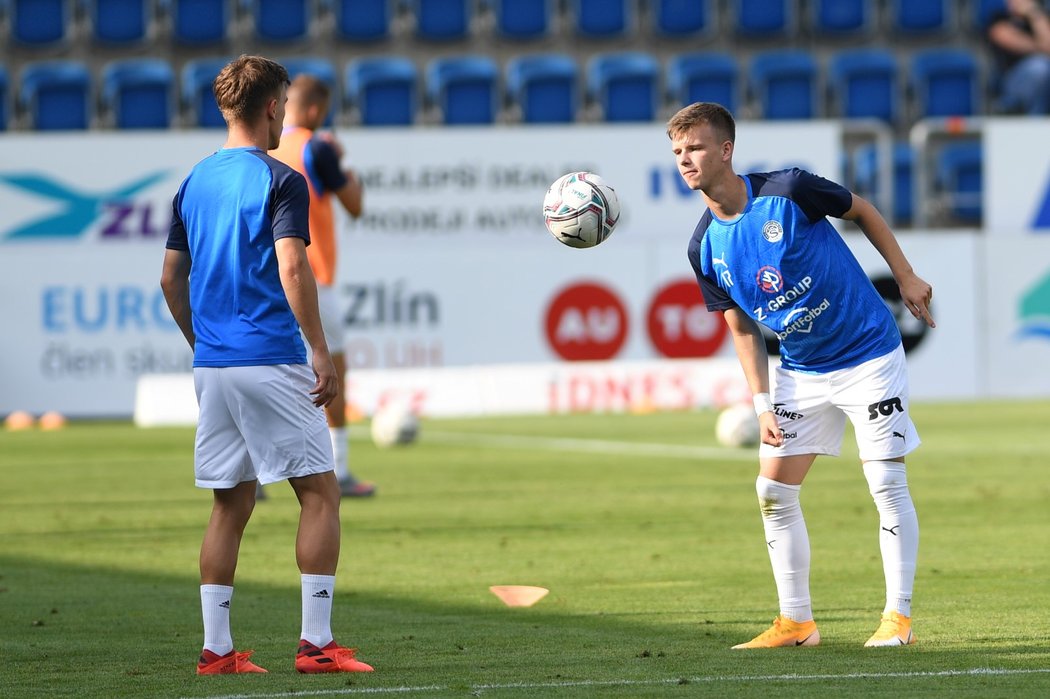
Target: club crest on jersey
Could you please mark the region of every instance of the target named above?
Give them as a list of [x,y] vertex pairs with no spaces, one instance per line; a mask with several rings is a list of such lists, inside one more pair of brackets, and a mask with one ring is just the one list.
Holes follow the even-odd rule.
[[762,291],[772,294],[781,292],[784,285],[782,276],[777,268],[770,266],[762,266],[756,275],[756,283]]
[[783,227],[778,221],[770,220],[763,225],[762,232],[763,237],[770,243],[774,243],[778,242],[782,239],[784,231]]

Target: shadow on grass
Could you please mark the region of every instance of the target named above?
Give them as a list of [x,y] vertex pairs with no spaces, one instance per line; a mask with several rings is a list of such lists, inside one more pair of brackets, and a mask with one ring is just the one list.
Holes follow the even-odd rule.
[[[233,615],[234,635],[240,649],[254,648],[254,660],[271,671],[267,675],[199,678],[192,673],[202,637],[195,570],[177,578],[105,569],[61,566],[20,558],[0,557],[1,685],[7,697],[168,697],[328,695],[391,692],[413,696],[625,696],[661,696],[699,687],[716,696],[752,696],[779,686],[811,696],[882,696],[896,684],[931,696],[1033,696],[1050,694],[1047,651],[1034,637],[975,651],[932,643],[899,650],[863,650],[855,643],[829,640],[818,648],[751,653],[729,651],[750,624],[703,623],[704,612],[696,612],[696,624],[635,615],[571,614],[549,608],[508,609],[493,603],[479,606],[428,604],[417,600],[339,591],[332,624],[341,643],[361,646],[359,656],[378,668],[370,675],[300,676],[291,667],[299,630],[299,589],[246,582],[237,586]],[[1008,670],[1004,675],[971,673],[974,668]]]

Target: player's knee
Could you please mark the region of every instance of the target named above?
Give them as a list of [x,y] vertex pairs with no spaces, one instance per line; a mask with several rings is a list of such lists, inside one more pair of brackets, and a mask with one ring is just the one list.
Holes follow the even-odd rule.
[[906,491],[908,486],[905,466],[902,462],[888,461],[870,461],[863,464],[863,471],[869,486],[869,490],[873,497],[903,489]]
[[756,482],[756,491],[762,516],[766,518],[783,514],[799,507],[799,496],[800,486],[787,485],[758,475]]

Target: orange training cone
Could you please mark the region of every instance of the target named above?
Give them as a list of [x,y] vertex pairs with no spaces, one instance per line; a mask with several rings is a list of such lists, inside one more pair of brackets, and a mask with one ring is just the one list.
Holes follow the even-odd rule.
[[548,594],[549,590],[544,587],[512,585],[504,586],[492,586],[488,589],[505,604],[511,607],[529,607],[533,605]]

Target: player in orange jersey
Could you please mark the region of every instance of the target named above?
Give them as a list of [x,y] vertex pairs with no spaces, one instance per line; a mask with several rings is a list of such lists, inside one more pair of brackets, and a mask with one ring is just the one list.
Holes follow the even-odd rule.
[[362,214],[363,188],[355,172],[341,168],[342,148],[330,135],[317,132],[324,123],[330,107],[330,90],[325,83],[312,75],[302,74],[295,78],[288,89],[288,100],[280,146],[270,154],[304,175],[308,183],[310,198],[309,220],[311,244],[307,249],[310,263],[317,281],[319,302],[324,330],[340,380],[338,396],[325,408],[332,441],[336,473],[343,497],[372,496],[375,492],[375,484],[360,481],[349,471],[345,384],[346,366],[344,329],[336,282],[337,252],[334,198],[351,217],[356,218]]

